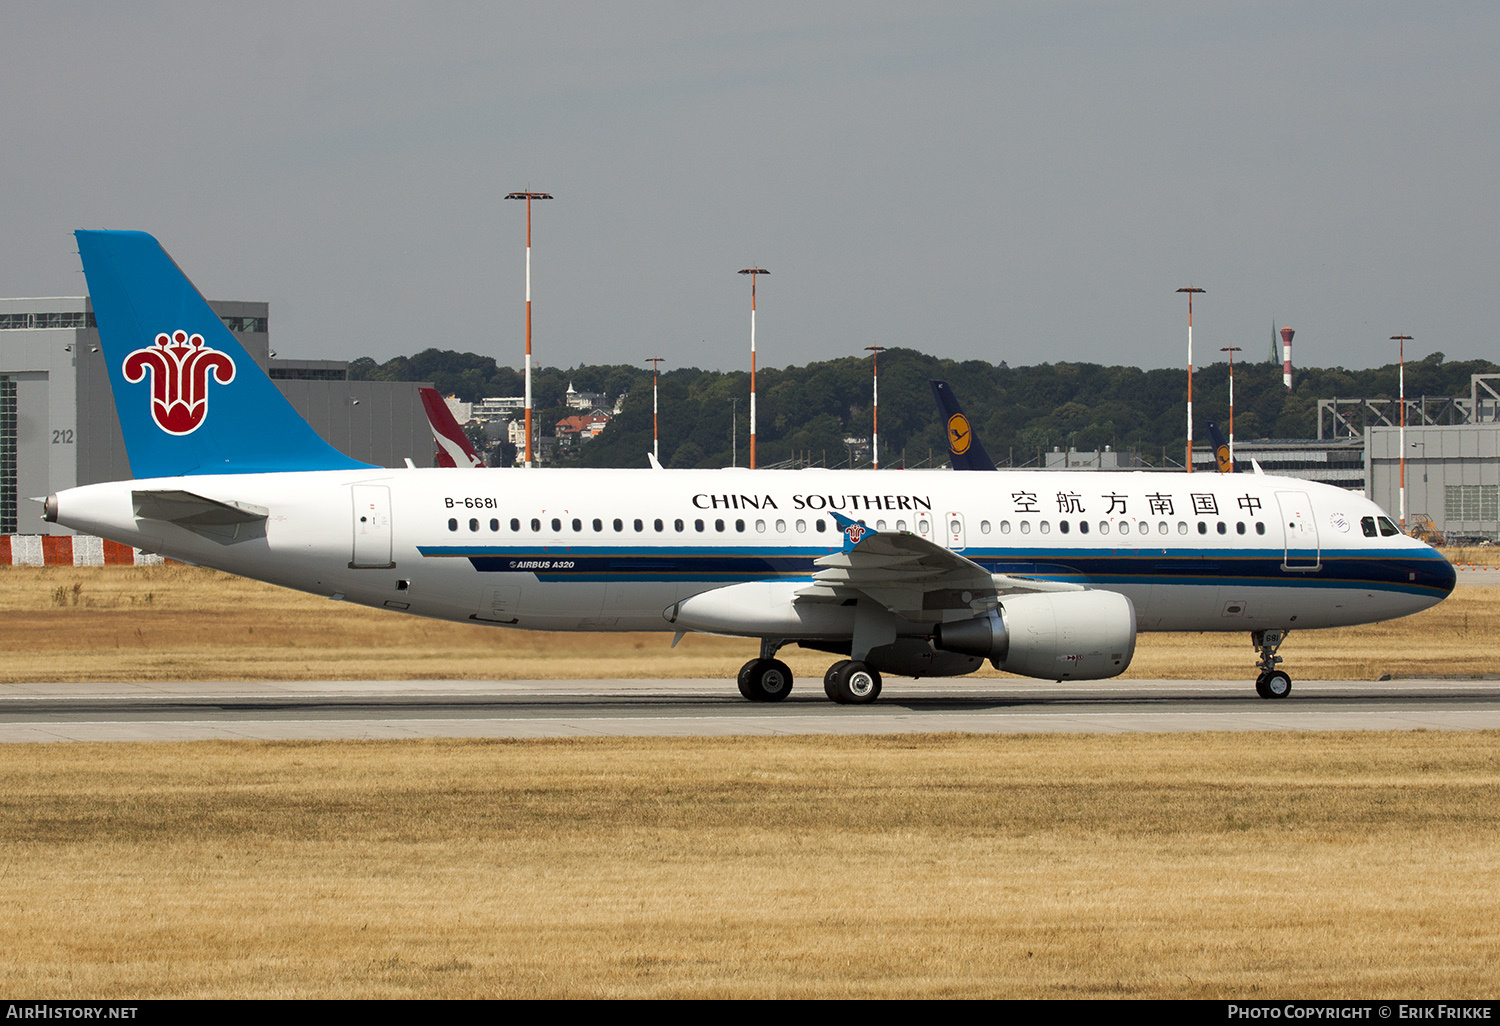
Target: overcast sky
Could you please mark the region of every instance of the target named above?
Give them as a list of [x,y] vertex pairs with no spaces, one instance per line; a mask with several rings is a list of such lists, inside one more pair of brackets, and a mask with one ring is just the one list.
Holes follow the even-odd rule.
[[641,361],[726,369],[748,365],[749,285],[737,269],[760,264],[758,347],[762,367],[861,353],[866,345],[911,346],[942,357],[1177,366],[1186,361],[1184,284],[1208,289],[1195,305],[1196,363],[1215,362],[1228,344],[1266,360],[1273,321],[1297,328],[1298,363],[1366,367],[1394,361],[1393,333],[1414,335],[1409,353],[1495,359],[1500,151],[1500,5],[1490,3],[658,3],[11,3],[0,6],[0,184],[0,296],[77,295],[85,291],[71,232],[75,227],[149,230],[210,298],[270,301],[272,343],[284,358],[386,358],[430,347],[475,350],[519,366],[524,345],[524,205],[502,197],[527,186],[557,197],[534,208],[534,352],[544,365]]

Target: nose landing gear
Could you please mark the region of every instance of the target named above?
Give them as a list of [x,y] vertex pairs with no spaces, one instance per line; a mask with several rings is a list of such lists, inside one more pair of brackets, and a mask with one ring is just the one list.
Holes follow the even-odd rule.
[[1293,682],[1287,673],[1275,667],[1284,660],[1275,654],[1290,632],[1279,630],[1253,631],[1251,637],[1252,645],[1258,649],[1261,657],[1256,665],[1261,671],[1255,682],[1255,688],[1258,695],[1265,699],[1281,699],[1290,696]]

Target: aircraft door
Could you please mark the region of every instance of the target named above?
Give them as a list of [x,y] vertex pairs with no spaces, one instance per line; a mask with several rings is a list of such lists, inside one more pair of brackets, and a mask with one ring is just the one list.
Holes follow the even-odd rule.
[[1305,492],[1278,491],[1276,495],[1285,541],[1285,551],[1282,569],[1288,571],[1317,571],[1320,567],[1320,546],[1317,528],[1310,499]]
[[966,535],[964,518],[962,512],[945,512],[943,520],[946,532],[946,544],[952,551],[961,552],[966,546]]
[[354,568],[390,568],[395,566],[392,556],[392,527],[390,501],[390,491],[387,486],[353,485],[352,489],[353,517],[353,552],[349,567]]
[[944,527],[930,511],[916,511],[914,515],[913,526],[914,533],[923,538],[930,541],[936,541],[941,537]]

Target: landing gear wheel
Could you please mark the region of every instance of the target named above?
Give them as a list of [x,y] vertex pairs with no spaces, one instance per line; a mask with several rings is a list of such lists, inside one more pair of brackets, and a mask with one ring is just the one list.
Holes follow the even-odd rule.
[[1271,697],[1266,688],[1266,674],[1263,673],[1256,678],[1255,685],[1256,694],[1263,699],[1268,699]]
[[845,666],[849,664],[850,660],[842,660],[831,665],[825,673],[824,680],[824,688],[826,696],[833,702],[842,702],[837,689],[836,680],[838,675]]
[[1257,689],[1266,699],[1284,699],[1290,695],[1292,688],[1292,681],[1288,674],[1283,671],[1277,670],[1264,675],[1261,679],[1263,684],[1258,682]]
[[737,682],[741,694],[750,701],[775,702],[784,699],[792,688],[793,676],[788,666],[777,659],[755,659],[746,663],[739,672]]
[[832,666],[825,678],[825,690],[833,701],[843,704],[868,704],[878,699],[882,686],[881,676],[876,669],[860,661],[843,661]]

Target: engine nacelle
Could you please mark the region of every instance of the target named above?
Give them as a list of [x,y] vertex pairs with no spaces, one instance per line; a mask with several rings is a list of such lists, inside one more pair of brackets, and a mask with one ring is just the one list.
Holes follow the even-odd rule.
[[1118,592],[1090,591],[1022,594],[1005,598],[998,609],[976,619],[938,624],[932,641],[939,649],[988,658],[996,669],[1031,677],[1058,680],[1088,680],[1113,678],[1127,669],[1133,657],[1137,624],[1132,603]]

